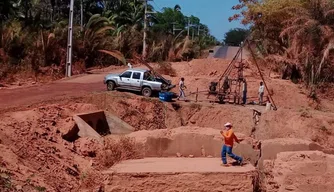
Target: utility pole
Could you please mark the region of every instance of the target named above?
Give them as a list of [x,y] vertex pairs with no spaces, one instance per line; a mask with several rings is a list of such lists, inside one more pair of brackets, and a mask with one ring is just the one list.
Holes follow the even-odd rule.
[[147,49],[146,51],[147,47],[146,41],[147,35],[147,1],[149,0],[144,0],[145,11],[144,16],[144,27],[143,42],[143,49],[142,56],[145,61],[147,54]]
[[200,25],[198,25],[198,34],[197,34],[199,37],[200,33]]
[[66,69],[66,76],[69,77],[71,76],[72,64],[72,44],[73,26],[73,14],[74,0],[71,0],[70,3],[69,19],[68,30],[68,39],[67,52]]
[[80,6],[81,11],[80,9],[81,18],[80,22],[81,28],[81,32],[83,32],[83,0],[79,0],[81,1]]
[[173,35],[175,35],[175,31],[182,31],[182,29],[179,29],[175,28],[175,25],[178,23],[174,22],[172,23],[173,27]]
[[188,17],[188,28],[187,35],[189,38],[190,30],[190,19]]
[[151,0],[144,0],[145,11],[144,14],[144,26],[143,41],[143,49],[142,56],[144,60],[146,59],[147,55],[147,41],[146,43],[147,37],[147,16],[148,12],[147,9],[148,1],[153,1]]

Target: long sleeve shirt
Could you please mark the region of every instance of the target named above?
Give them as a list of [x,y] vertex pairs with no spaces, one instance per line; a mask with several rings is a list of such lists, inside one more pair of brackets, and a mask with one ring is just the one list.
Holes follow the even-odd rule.
[[233,146],[235,140],[238,144],[239,142],[239,140],[238,139],[234,133],[235,132],[231,129],[230,129],[227,131],[222,133],[223,138],[224,136],[225,145],[232,147],[233,147]]

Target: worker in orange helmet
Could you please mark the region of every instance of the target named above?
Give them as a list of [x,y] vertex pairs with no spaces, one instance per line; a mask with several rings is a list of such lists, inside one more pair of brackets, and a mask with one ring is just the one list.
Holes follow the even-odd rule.
[[233,145],[235,140],[238,144],[239,143],[244,139],[239,139],[236,137],[232,128],[232,124],[228,122],[224,125],[225,129],[220,132],[222,135],[224,140],[224,144],[222,148],[221,155],[222,160],[223,164],[221,165],[226,166],[227,166],[226,153],[233,159],[236,160],[239,165],[242,165],[243,159],[243,158],[236,155],[232,153]]

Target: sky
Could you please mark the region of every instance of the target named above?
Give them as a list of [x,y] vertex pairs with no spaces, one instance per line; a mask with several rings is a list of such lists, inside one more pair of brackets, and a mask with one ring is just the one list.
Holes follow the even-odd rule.
[[233,28],[239,27],[244,28],[244,27],[239,21],[235,21],[229,22],[228,18],[236,13],[239,13],[230,8],[240,2],[237,0],[155,0],[152,2],[150,2],[154,7],[156,11],[160,11],[164,7],[174,7],[176,4],[180,5],[183,14],[187,16],[194,15],[200,19],[201,23],[206,24],[209,28],[212,35],[216,37],[219,41],[223,39],[226,32]]

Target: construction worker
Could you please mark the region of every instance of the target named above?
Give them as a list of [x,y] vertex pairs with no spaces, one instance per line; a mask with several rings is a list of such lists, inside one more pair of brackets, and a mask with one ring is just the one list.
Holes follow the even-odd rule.
[[186,90],[186,87],[184,83],[184,78],[182,77],[179,83],[179,91],[180,93],[177,99],[178,101],[181,97],[184,98],[186,97],[184,91],[185,88]]
[[259,105],[262,105],[263,101],[264,91],[264,85],[262,81],[260,83],[259,91],[258,89],[259,99]]
[[223,88],[223,92],[226,93],[227,93],[228,89],[230,88],[229,84],[229,80],[227,76],[224,77]]
[[243,80],[242,93],[243,91],[243,105],[245,105],[247,100],[247,83],[245,77]]
[[237,161],[238,165],[242,165],[243,160],[242,157],[240,157],[232,153],[233,145],[235,140],[238,144],[239,143],[244,139],[238,139],[235,135],[232,128],[232,124],[228,122],[224,125],[225,129],[220,132],[223,137],[224,141],[224,144],[222,148],[221,155],[222,160],[223,164],[221,165],[225,166],[228,166],[226,157],[226,153],[232,158]]
[[131,63],[128,63],[129,70],[130,69],[132,69],[133,68]]

